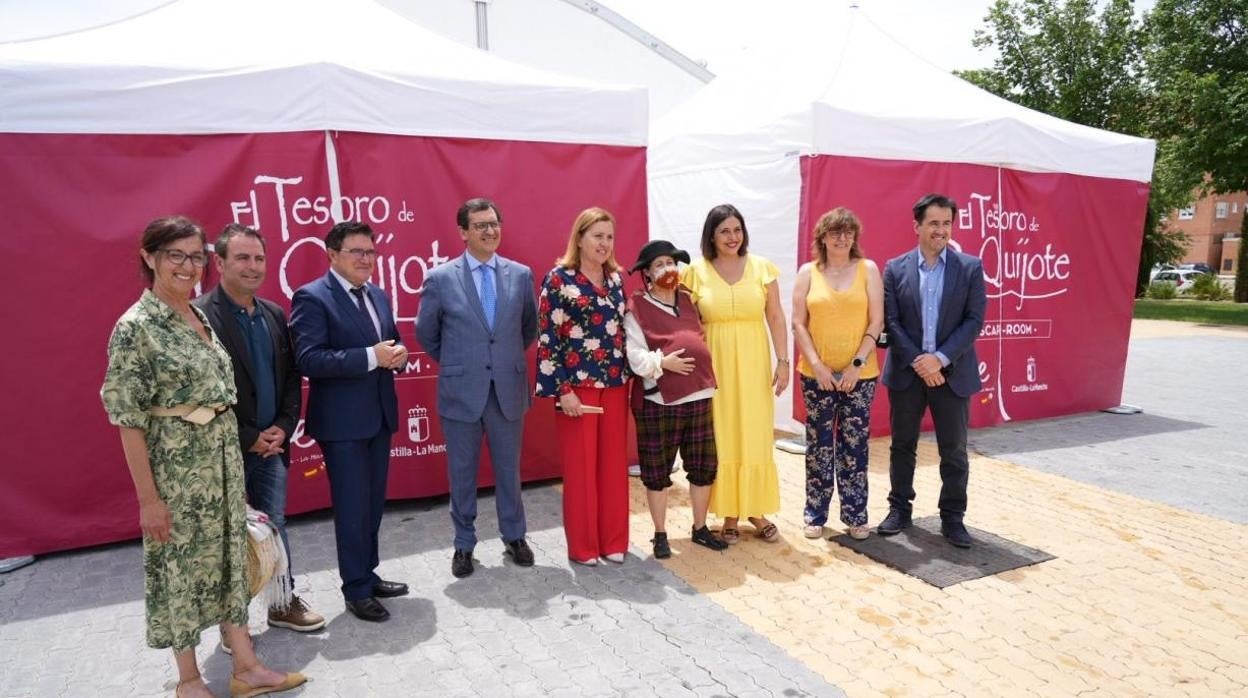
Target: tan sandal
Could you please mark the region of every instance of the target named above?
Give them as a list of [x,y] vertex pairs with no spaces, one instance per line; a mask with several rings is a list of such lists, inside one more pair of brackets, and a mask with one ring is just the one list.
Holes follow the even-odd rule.
[[760,527],[759,524],[767,519],[763,518],[749,517],[748,520],[755,527],[756,531],[755,535],[760,539],[767,542],[778,542],[779,534],[778,529],[774,523],[768,521]]
[[304,684],[307,680],[305,676],[297,672],[288,672],[280,683],[269,685],[251,685],[240,679],[236,673],[231,676],[230,685],[230,696],[237,698],[252,698],[256,696],[285,691]]
[[740,540],[740,534],[737,528],[725,526],[721,528],[720,535],[721,539],[730,545],[738,544]]

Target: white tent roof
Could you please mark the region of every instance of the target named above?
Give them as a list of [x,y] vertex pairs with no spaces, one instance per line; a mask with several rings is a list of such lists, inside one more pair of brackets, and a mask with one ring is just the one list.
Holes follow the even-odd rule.
[[527,68],[435,35],[369,0],[180,0],[123,22],[36,41],[0,44],[0,132],[55,133],[167,133],[190,134],[346,130],[379,133],[645,146],[647,135],[647,100],[643,88],[605,86]]
[[822,154],[940,162],[980,163],[1034,171],[1049,171],[1149,182],[1156,145],[1152,141],[1077,125],[1019,106],[984,91],[923,60],[885,34],[861,10],[824,8],[831,16],[809,19],[818,39],[796,37],[777,55],[758,58],[752,67],[722,76],[656,123],[649,157],[652,176],[771,161],[786,154]]

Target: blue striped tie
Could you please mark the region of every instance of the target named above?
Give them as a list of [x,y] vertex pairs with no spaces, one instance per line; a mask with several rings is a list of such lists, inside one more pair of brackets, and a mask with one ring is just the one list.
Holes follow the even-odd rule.
[[492,268],[488,265],[482,264],[478,268],[482,275],[481,282],[481,301],[484,314],[488,328],[493,332],[495,319],[496,301],[496,294]]

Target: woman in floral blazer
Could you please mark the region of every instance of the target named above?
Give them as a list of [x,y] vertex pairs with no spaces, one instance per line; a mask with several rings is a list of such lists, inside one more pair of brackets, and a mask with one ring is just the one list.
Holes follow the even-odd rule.
[[555,398],[564,478],[563,511],[569,558],[580,564],[595,565],[600,557],[622,564],[628,545],[628,515],[629,501],[626,456],[627,408],[627,361],[624,348],[625,334],[622,324],[626,301],[618,263],[614,256],[614,219],[608,211],[594,207],[580,213],[574,223],[565,253],[543,282],[539,299],[539,337],[536,396]]

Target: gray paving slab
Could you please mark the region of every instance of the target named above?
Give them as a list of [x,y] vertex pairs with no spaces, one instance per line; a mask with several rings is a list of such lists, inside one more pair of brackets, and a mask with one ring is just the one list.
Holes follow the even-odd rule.
[[1248,336],[1196,336],[1135,338],[1130,343],[1122,402],[1143,408],[1143,414],[1119,415],[1097,412],[1047,420],[1015,423],[970,432],[969,447],[977,452],[1109,489],[1234,522],[1248,524]]
[[[260,656],[273,667],[307,673],[311,683],[284,696],[414,696],[840,696],[844,694],[635,548],[624,565],[570,566],[560,523],[560,493],[551,484],[526,487],[525,499],[536,566],[525,570],[509,563],[497,538],[492,499],[482,499],[476,573],[460,581],[450,575],[450,525],[443,499],[390,504],[382,528],[382,577],[408,582],[412,595],[384,601],[393,618],[383,625],[366,624],[345,613],[338,588],[331,518],[325,513],[294,517],[289,528],[299,594],[330,621],[322,632],[306,635],[266,627],[254,603],[252,629]],[[130,543],[43,556],[34,565],[0,576],[0,697],[170,696],[176,675],[168,652],[145,647],[140,546]],[[226,695],[231,660],[220,651],[217,630],[206,630],[197,652],[205,676],[218,695]]]
[[1041,550],[1020,544],[984,530],[969,526],[968,530],[975,543],[971,548],[956,548],[946,542],[941,532],[941,519],[938,515],[914,519],[913,526],[891,536],[872,536],[858,541],[843,533],[830,539],[843,546],[941,589],[960,583],[1051,560],[1055,557]]

